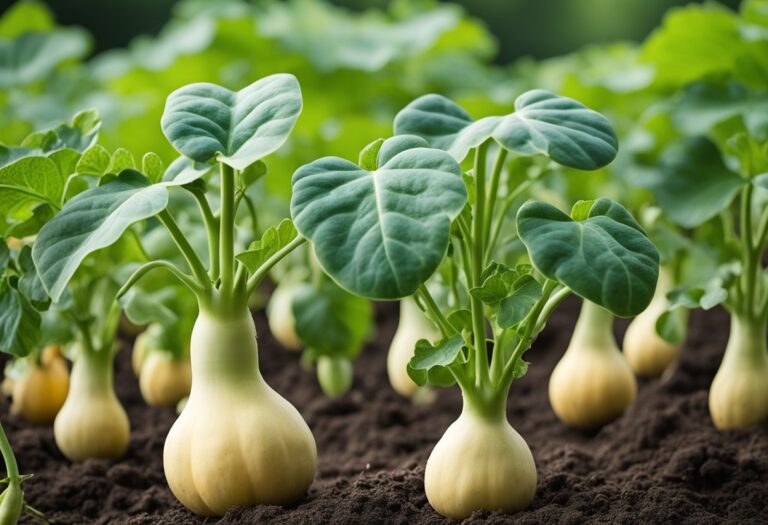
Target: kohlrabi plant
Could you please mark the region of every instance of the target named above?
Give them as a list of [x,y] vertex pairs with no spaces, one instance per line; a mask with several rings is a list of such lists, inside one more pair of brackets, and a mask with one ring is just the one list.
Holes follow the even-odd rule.
[[[74,361],[67,397],[54,422],[54,437],[63,454],[74,461],[94,457],[117,458],[125,452],[129,441],[129,421],[113,390],[113,355],[119,347],[116,336],[121,310],[115,299],[119,286],[119,276],[131,262],[142,262],[143,252],[135,237],[129,236],[109,248],[86,258],[84,253],[78,268],[67,267],[70,279],[55,289],[49,288],[40,276],[38,240],[45,240],[57,227],[50,218],[72,202],[78,202],[82,192],[111,180],[119,172],[134,165],[133,155],[122,149],[111,154],[96,143],[101,121],[94,111],[83,111],[70,122],[51,129],[34,133],[25,139],[19,147],[3,148],[4,164],[0,169],[0,209],[3,213],[3,234],[22,239],[13,266],[14,276],[9,278],[2,294],[5,347],[17,354],[29,352],[49,342],[68,343],[67,356]],[[57,340],[51,341],[50,327],[43,323],[39,311],[46,310],[65,322],[65,333]],[[149,154],[142,160],[148,171],[159,162],[156,155]],[[48,259],[41,264],[57,266],[61,261]],[[74,246],[70,244],[58,248],[65,252]]]
[[658,175],[651,184],[659,204],[671,218],[683,227],[695,229],[694,237],[714,248],[711,256],[719,265],[703,286],[676,288],[669,293],[671,313],[680,308],[711,308],[721,303],[731,316],[731,330],[723,360],[710,389],[709,408],[715,426],[721,429],[745,428],[768,418],[768,350],[766,346],[766,324],[768,320],[768,291],[764,258],[768,240],[768,144],[743,130],[729,138],[722,134],[733,127],[731,122],[713,130],[714,140],[699,136],[687,138],[670,146],[661,157]]
[[[536,469],[528,445],[510,425],[505,414],[511,383],[526,372],[525,354],[562,298],[574,293],[617,316],[633,316],[645,308],[653,295],[658,273],[658,252],[631,215],[620,205],[606,198],[578,203],[569,215],[544,202],[526,202],[510,221],[505,202],[520,195],[501,193],[502,180],[522,175],[506,171],[508,157],[543,155],[555,162],[583,170],[595,169],[610,162],[617,152],[617,140],[606,118],[573,100],[535,89],[518,97],[513,114],[473,120],[463,109],[442,96],[428,95],[414,101],[396,116],[395,137],[370,145],[358,164],[336,157],[325,157],[302,167],[294,173],[291,214],[299,232],[309,239],[320,266],[348,291],[371,298],[393,300],[413,295],[440,332],[437,340],[418,340],[408,367],[410,377],[419,385],[449,386],[457,383],[463,394],[464,410],[433,450],[426,467],[425,486],[429,502],[442,515],[461,519],[480,509],[502,509],[511,513],[530,504],[536,488]],[[466,301],[448,310],[440,308],[424,284],[446,257],[453,258],[460,269],[449,288],[463,288]],[[508,264],[494,260],[493,231],[516,229],[530,261]],[[471,169],[464,174],[459,163],[472,156]],[[489,156],[496,158],[489,170]]]
[[[154,259],[139,267],[123,284],[118,296],[122,296],[150,270],[163,270],[188,287],[196,296],[199,312],[191,334],[192,386],[189,400],[167,436],[164,452],[165,475],[172,491],[186,507],[201,515],[221,515],[235,505],[283,504],[298,500],[313,480],[317,460],[314,438],[298,411],[266,384],[259,369],[255,326],[248,307],[249,298],[268,273],[285,256],[305,242],[288,219],[265,230],[261,238],[243,247],[237,240],[237,211],[247,186],[263,168],[262,160],[285,143],[303,107],[299,82],[290,74],[277,74],[262,79],[236,92],[210,83],[189,84],[173,92],[168,98],[160,125],[171,144],[183,155],[158,178],[131,168],[72,199],[39,234],[34,251],[42,281],[54,299],[59,297],[81,264],[91,254],[131,234],[131,225],[153,218],[161,222],[187,263],[181,267],[168,259]],[[168,206],[170,192],[189,192],[199,208],[200,224],[207,237],[207,258],[196,251]],[[208,193],[206,185],[219,187],[218,196]]]

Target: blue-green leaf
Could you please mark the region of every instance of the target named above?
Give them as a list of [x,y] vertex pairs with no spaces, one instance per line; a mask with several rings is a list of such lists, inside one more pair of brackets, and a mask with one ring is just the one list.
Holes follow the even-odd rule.
[[659,254],[640,227],[623,207],[608,199],[597,199],[585,221],[575,221],[558,209],[546,203],[529,201],[520,208],[517,217],[518,232],[529,253],[534,266],[546,277],[560,282],[582,297],[606,308],[617,316],[633,316],[643,311],[653,296],[658,276]]
[[84,259],[91,253],[114,243],[131,224],[155,215],[167,207],[168,193],[166,185],[162,184],[151,185],[149,180],[142,174],[133,170],[125,170],[114,181],[82,193],[71,199],[58,215],[41,229],[33,248],[33,257],[43,283],[54,301],[59,299],[67,283]]
[[[374,171],[365,170],[350,162],[336,157],[323,158],[302,167],[294,174],[291,214],[298,231],[310,241],[320,264],[327,273],[345,289],[369,298],[394,299],[410,295],[435,272],[447,249],[451,222],[464,206],[467,196],[459,165],[445,152],[424,148],[413,148],[399,152]],[[383,160],[391,139],[402,145],[402,138],[388,139],[379,152],[379,161]]]
[[301,91],[295,76],[288,74],[276,74],[261,79],[237,92],[209,83],[198,83],[187,85],[173,92],[168,98],[161,123],[165,135],[179,152],[199,162],[207,162],[215,159],[236,169],[241,170],[278,149],[288,137],[302,109]]

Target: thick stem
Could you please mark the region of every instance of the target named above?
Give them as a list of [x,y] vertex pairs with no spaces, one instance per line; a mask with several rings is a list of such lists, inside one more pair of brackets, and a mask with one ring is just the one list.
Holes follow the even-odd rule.
[[74,360],[71,374],[70,391],[85,395],[99,397],[108,393],[114,396],[114,381],[113,358],[111,348],[106,348],[96,351],[89,351],[82,347]]
[[487,420],[494,421],[502,420],[507,422],[506,410],[506,406],[509,390],[509,386],[499,389],[486,388],[481,390],[475,389],[468,389],[462,388],[463,408],[463,413],[469,413]]
[[234,255],[235,196],[235,175],[232,167],[223,163],[220,165],[221,171],[220,191],[221,199],[220,228],[219,237],[219,261],[221,282],[220,291],[225,298],[231,297],[234,291],[234,266],[235,262]]

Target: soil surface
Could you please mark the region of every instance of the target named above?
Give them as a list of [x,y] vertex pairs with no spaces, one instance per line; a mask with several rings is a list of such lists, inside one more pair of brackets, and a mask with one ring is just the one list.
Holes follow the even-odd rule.
[[[125,351],[117,359],[117,393],[129,412],[133,433],[127,455],[120,461],[91,460],[71,465],[56,448],[51,428],[31,426],[8,414],[8,401],[1,402],[0,409],[22,471],[36,475],[24,484],[29,502],[56,524],[263,524],[434,524],[451,523],[430,509],[423,490],[424,465],[433,446],[462,409],[457,390],[444,390],[434,405],[414,406],[391,391],[386,378],[385,353],[396,325],[396,309],[392,304],[378,307],[379,333],[357,362],[354,389],[335,402],[322,397],[313,373],[300,368],[298,355],[281,350],[270,336],[262,312],[256,315],[263,373],[268,382],[300,410],[317,438],[319,471],[307,496],[293,507],[234,508],[222,518],[200,518],[186,511],[173,497],[163,477],[162,452],[164,438],[176,416],[175,411],[150,408],[143,403]],[[557,420],[547,401],[547,378],[568,343],[578,305],[572,300],[557,312],[527,357],[532,363],[527,376],[514,384],[507,412],[511,423],[530,444],[538,466],[538,494],[529,510],[513,515],[480,511],[463,523],[568,524],[768,524],[768,423],[747,431],[721,432],[714,429],[707,412],[707,389],[717,368],[727,338],[728,320],[723,311],[697,312],[692,317],[691,335],[676,369],[662,381],[641,381],[638,399],[620,419],[591,434],[569,429]],[[620,335],[627,322],[620,322],[616,333]]]

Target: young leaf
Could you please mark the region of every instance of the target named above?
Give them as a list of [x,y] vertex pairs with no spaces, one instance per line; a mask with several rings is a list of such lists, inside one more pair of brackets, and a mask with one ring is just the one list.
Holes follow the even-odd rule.
[[520,278],[515,284],[511,295],[501,301],[496,319],[498,326],[503,329],[513,326],[523,320],[540,299],[542,294],[542,285],[529,275]]
[[164,173],[164,167],[162,159],[156,153],[148,152],[142,157],[142,171],[153,183],[160,181]]
[[237,92],[209,83],[196,83],[179,88],[168,97],[161,121],[163,131],[170,142],[180,153],[200,162],[207,162],[214,159],[240,170],[275,151],[284,143],[291,131],[302,109],[301,91],[295,76],[288,74],[276,74],[261,79]]
[[384,142],[384,138],[379,138],[366,146],[360,151],[358,164],[364,169],[369,170],[375,170],[378,164],[377,160],[379,152]]
[[91,174],[100,176],[106,173],[107,169],[110,165],[111,157],[107,150],[99,144],[95,144],[85,151],[78,161],[75,168],[77,173],[87,174]]
[[682,227],[691,228],[698,226],[716,215],[728,206],[745,182],[740,176],[727,168],[716,145],[704,137],[694,137],[674,144],[664,152],[661,158],[661,175],[655,178],[650,188],[660,205],[671,219]]
[[11,219],[20,221],[28,219],[32,214],[33,207],[41,203],[47,203],[58,206],[64,188],[65,178],[59,171],[54,161],[47,157],[41,156],[30,156],[18,160],[0,168],[0,213]]
[[125,170],[114,181],[82,193],[71,199],[58,215],[41,229],[33,248],[32,255],[42,281],[54,302],[59,299],[67,283],[84,259],[91,253],[114,243],[132,223],[151,217],[165,209],[168,201],[168,192],[165,184],[152,185],[145,176],[133,170]]
[[124,170],[136,168],[135,160],[131,152],[123,148],[118,148],[113,154],[109,165],[107,168],[106,172],[110,174],[118,174]]
[[298,233],[290,219],[285,219],[276,227],[272,226],[266,230],[259,241],[255,241],[250,245],[248,250],[237,255],[236,258],[244,264],[250,272],[255,272],[260,266],[281,249],[297,237]]
[[[450,156],[439,150],[416,148],[399,152],[374,171],[365,170],[350,162],[336,157],[325,157],[302,167],[293,174],[293,193],[291,203],[291,215],[299,232],[311,241],[320,265],[340,285],[351,292],[370,298],[393,299],[412,295],[436,270],[447,249],[451,222],[463,208],[467,197],[459,166]],[[379,160],[388,146],[389,138],[379,152]],[[396,139],[395,144],[402,144],[402,139]]]
[[395,118],[395,132],[419,135],[424,138],[434,147],[446,150],[458,161],[462,161],[471,149],[492,138],[504,148],[515,153],[525,155],[543,154],[565,166],[586,170],[597,169],[610,163],[617,154],[618,144],[615,132],[609,121],[602,115],[571,99],[543,90],[531,90],[519,96],[515,102],[515,112],[502,117],[487,117],[473,122],[466,112],[450,100],[437,95],[427,95],[416,100],[404,108]]
[[606,308],[617,316],[633,316],[644,310],[652,298],[658,276],[659,254],[642,230],[623,207],[608,199],[596,200],[586,220],[577,222],[555,207],[545,203],[529,201],[521,207],[517,215],[518,232],[528,251],[534,265],[542,274],[563,284],[579,295]]
[[407,366],[407,371],[410,377],[420,386],[428,384],[436,386],[451,386],[455,381],[447,368],[455,363],[465,362],[465,356],[462,350],[465,345],[463,337],[456,335],[441,341],[435,346],[425,339],[419,340],[416,344],[414,354]]
[[212,171],[213,167],[207,164],[196,162],[186,157],[182,156],[174,160],[168,167],[162,177],[162,181],[169,184],[183,186],[191,183],[203,177]]
[[295,320],[296,333],[305,345],[321,355],[354,358],[359,352],[366,338],[371,334],[373,319],[373,311],[370,301],[346,292],[330,281],[326,280],[319,287],[307,284],[299,286],[292,301],[292,309]]
[[167,326],[177,322],[179,318],[178,315],[165,305],[163,301],[166,295],[166,290],[161,289],[157,292],[151,293],[145,291],[136,286],[128,290],[119,300],[121,306],[125,314],[130,321],[138,325],[143,325],[153,322],[157,322]]

